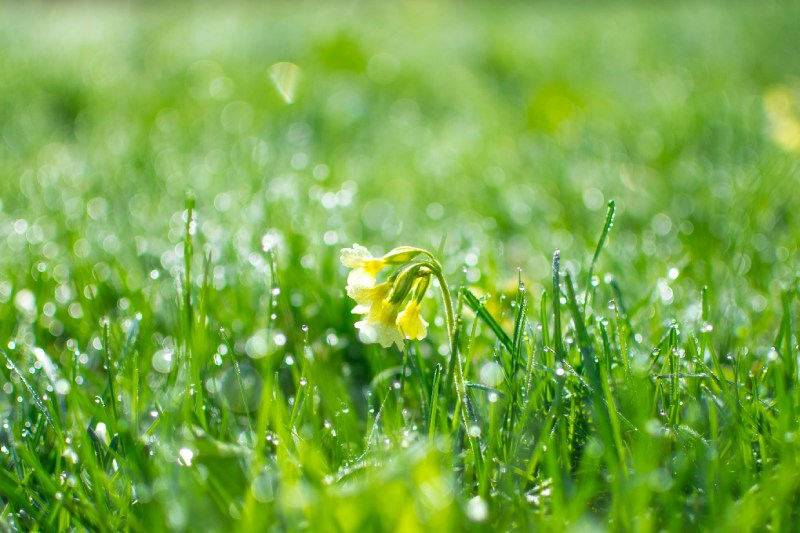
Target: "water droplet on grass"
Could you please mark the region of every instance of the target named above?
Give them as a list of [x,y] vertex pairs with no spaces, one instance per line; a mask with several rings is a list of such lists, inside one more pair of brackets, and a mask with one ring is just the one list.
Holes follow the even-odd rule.
[[63,457],[73,464],[77,464],[79,459],[77,453],[70,447],[66,447],[62,453],[62,457]]
[[152,357],[152,365],[153,369],[160,373],[165,374],[169,373],[172,369],[174,364],[174,353],[172,350],[164,348],[154,353]]
[[179,457],[178,464],[185,466],[192,466],[192,461],[194,456],[194,452],[188,448],[181,448],[178,453]]
[[488,518],[489,510],[487,502],[478,495],[467,502],[467,506],[466,513],[469,520],[475,522],[483,522]]
[[70,382],[65,379],[61,378],[56,381],[55,388],[55,392],[59,395],[65,395],[69,393],[70,389]]
[[479,374],[480,383],[489,387],[495,387],[503,380],[503,371],[501,366],[494,362],[488,362],[481,367]]
[[246,341],[245,348],[246,354],[250,357],[256,359],[266,356],[267,348],[267,331],[263,329],[257,332]]
[[270,502],[274,500],[273,477],[269,472],[263,472],[254,478],[251,484],[251,491],[255,500],[264,503]]
[[258,372],[248,365],[240,365],[238,375],[234,366],[228,368],[222,376],[220,380],[220,393],[225,403],[233,412],[241,414],[254,411],[260,404],[263,381]]

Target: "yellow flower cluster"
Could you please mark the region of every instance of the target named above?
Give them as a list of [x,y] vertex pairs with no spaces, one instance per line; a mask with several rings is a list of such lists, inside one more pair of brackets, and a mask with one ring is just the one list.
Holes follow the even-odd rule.
[[773,141],[786,150],[792,152],[800,153],[800,99],[789,88],[781,86],[772,89],[764,96],[764,105],[770,129],[770,135]]
[[[414,260],[421,255],[428,255],[423,250],[410,247],[399,247],[376,259],[365,247],[355,244],[350,248],[341,249],[341,263],[351,269],[346,286],[347,295],[358,303],[352,313],[364,315],[363,319],[356,323],[362,342],[377,343],[386,348],[395,343],[401,350],[405,339],[423,339],[427,333],[427,323],[420,315],[421,301],[430,283],[432,272],[429,262]],[[395,266],[399,267],[384,281],[377,284],[376,279],[381,270]]]

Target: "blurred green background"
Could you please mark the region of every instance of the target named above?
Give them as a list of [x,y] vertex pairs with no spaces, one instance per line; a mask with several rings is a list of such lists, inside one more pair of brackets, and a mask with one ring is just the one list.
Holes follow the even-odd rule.
[[[467,283],[491,292],[513,288],[519,267],[536,295],[548,282],[550,256],[556,247],[575,276],[584,274],[610,198],[618,202],[617,220],[599,274],[613,273],[640,327],[698,316],[698,287],[709,284],[725,330],[738,335],[772,335],[780,289],[793,283],[797,272],[800,36],[800,7],[795,3],[557,3],[350,2],[342,3],[198,4],[5,4],[0,7],[0,273],[0,301],[10,303],[13,288],[27,287],[54,302],[62,318],[61,339],[81,324],[80,313],[64,312],[88,283],[114,303],[157,286],[168,302],[181,260],[185,192],[197,196],[198,249],[210,254],[220,322],[247,329],[264,279],[264,245],[275,249],[298,323],[315,322],[317,333],[347,321],[337,249],[357,240],[379,253],[402,243],[440,249],[454,277],[465,263]],[[21,305],[3,307],[2,335],[12,335]]]
[[[798,485],[792,396],[780,387],[784,369],[771,352],[781,314],[781,293],[798,285],[800,226],[800,2],[382,2],[78,3],[0,3],[0,343],[24,372],[9,371],[0,396],[3,520],[45,528],[214,528],[299,527],[458,529],[491,517],[493,527],[615,525],[609,517],[630,516],[633,530],[748,523],[779,528],[795,507],[764,502],[791,502]],[[443,385],[440,423],[427,441],[415,388],[399,388],[400,354],[357,342],[338,249],[358,241],[378,254],[404,244],[436,250],[455,286],[465,282],[476,294],[514,294],[519,276],[527,283],[535,317],[540,293],[550,286],[550,261],[556,248],[580,290],[590,286],[587,269],[611,199],[616,200],[617,218],[595,272],[597,288],[586,315],[597,347],[611,298],[623,306],[619,358],[638,372],[613,382],[621,411],[634,421],[624,434],[631,461],[615,481],[600,459],[603,445],[590,428],[579,374],[564,389],[571,413],[569,446],[543,453],[546,468],[524,472],[534,452],[498,466],[490,499],[476,498],[458,424],[448,421],[452,398]],[[535,408],[517,429],[526,454],[560,411],[549,406],[554,371],[547,348],[537,344]],[[420,386],[448,352],[444,322],[432,296],[425,305],[432,332],[420,345]],[[711,344],[725,365],[716,384],[684,377],[678,404],[677,358],[691,371],[712,353]],[[762,380],[742,418],[740,397],[713,389],[740,370]],[[663,347],[670,354],[675,413],[686,411],[682,427],[658,409],[666,363],[655,366]],[[183,290],[187,193],[196,199],[192,291]],[[471,380],[499,353],[492,332],[477,330],[479,342],[466,368]],[[786,291],[786,320],[777,344],[791,361],[791,295]],[[491,298],[489,311],[508,327],[511,299]],[[564,322],[571,362],[582,362],[573,327]],[[114,442],[125,447],[124,472],[108,465]],[[70,439],[53,444],[46,408]],[[579,468],[565,476],[566,492],[552,482],[581,452]],[[700,290],[709,286],[708,325],[701,317]],[[494,402],[476,388],[477,408],[492,413]],[[259,435],[242,413],[258,407]],[[489,451],[499,435],[484,424]],[[196,372],[189,386],[180,363]],[[286,425],[302,408],[301,425]],[[677,320],[686,333],[679,351]]]

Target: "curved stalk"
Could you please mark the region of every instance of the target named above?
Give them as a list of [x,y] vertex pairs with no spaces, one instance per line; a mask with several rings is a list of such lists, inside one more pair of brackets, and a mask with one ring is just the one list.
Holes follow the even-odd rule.
[[478,468],[482,468],[482,457],[479,443],[470,430],[470,421],[475,419],[473,408],[467,393],[463,370],[458,354],[458,350],[455,332],[456,322],[451,295],[448,285],[442,271],[441,264],[431,257],[433,266],[432,271],[439,282],[445,307],[445,312],[451,357],[453,361],[456,392],[463,407],[461,411],[462,421]]

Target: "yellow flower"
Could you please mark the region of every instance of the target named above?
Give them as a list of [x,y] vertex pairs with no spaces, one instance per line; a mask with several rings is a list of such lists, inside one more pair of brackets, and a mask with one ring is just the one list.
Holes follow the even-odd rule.
[[402,349],[404,339],[396,323],[398,315],[399,304],[393,304],[387,298],[373,303],[373,305],[364,311],[366,315],[364,319],[354,324],[360,331],[360,337],[363,342],[368,343],[379,343],[382,347],[386,348],[390,347],[393,343]]
[[364,314],[369,311],[372,306],[378,304],[389,297],[392,287],[392,283],[388,282],[384,282],[379,284],[371,286],[355,285],[348,285],[346,289],[349,297],[356,301],[358,305],[352,312]]
[[404,339],[397,329],[396,322],[399,308],[399,304],[391,302],[391,294],[393,286],[393,282],[384,282],[372,286],[348,285],[347,290],[348,296],[355,300],[358,305],[353,309],[353,313],[367,315],[354,325],[360,330],[360,339],[366,343],[379,343],[384,347],[388,347],[395,343],[400,347]]
[[764,107],[769,120],[770,132],[773,141],[786,150],[800,153],[800,102],[788,87],[779,86],[770,90],[764,97]]
[[348,286],[370,286],[374,285],[377,274],[387,266],[387,262],[382,258],[374,258],[367,248],[354,243],[353,248],[348,248],[342,249],[340,259],[342,264],[347,267],[353,269],[348,276]]
[[[416,248],[399,246],[380,258],[373,257],[367,249],[355,243],[352,247],[341,250],[341,263],[351,269],[346,287],[347,295],[358,303],[352,313],[365,315],[363,319],[356,323],[361,340],[366,343],[378,343],[387,348],[394,344],[403,349],[404,338],[423,339],[427,332],[427,323],[420,317],[420,301],[428,286],[430,279],[430,270],[420,263],[412,261],[422,253],[428,253]],[[376,284],[376,278],[380,271],[391,265],[401,265],[383,282]],[[401,313],[404,303],[412,293],[411,299]]]
[[417,298],[411,298],[404,310],[397,315],[396,323],[403,335],[407,338],[421,340],[426,336],[428,323],[420,316],[420,304]]

